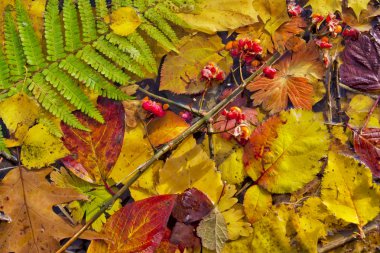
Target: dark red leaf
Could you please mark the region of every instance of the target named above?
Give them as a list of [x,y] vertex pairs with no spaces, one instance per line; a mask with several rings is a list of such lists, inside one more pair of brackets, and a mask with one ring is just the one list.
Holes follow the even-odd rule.
[[68,169],[81,178],[92,183],[98,183],[106,179],[110,171],[116,162],[121,150],[123,142],[125,126],[125,115],[123,105],[119,102],[99,97],[97,106],[105,121],[104,125],[78,111],[74,113],[82,124],[92,131],[88,132],[72,128],[62,122],[61,127],[64,134],[63,141],[65,146],[72,154],[61,160]]
[[376,128],[368,128],[363,130],[360,132],[354,132],[354,145],[355,151],[359,156],[362,161],[371,169],[372,173],[375,177],[380,177],[380,129]]
[[213,209],[213,205],[207,196],[202,192],[194,188],[190,188],[192,189],[187,189],[184,193],[180,194],[177,199],[174,207],[172,215],[177,221],[182,222],[187,224],[201,220],[205,216]]
[[105,225],[104,230],[105,233],[110,239],[108,248],[110,253],[111,252],[135,253],[137,252],[152,253],[156,251],[154,250],[158,247],[165,235],[167,223],[173,208],[177,195],[162,195],[152,197],[139,201],[128,204],[110,217]]
[[[342,54],[343,63],[340,68],[340,74],[341,82],[354,89],[367,92],[380,92],[380,44],[371,39],[370,35],[360,34],[358,40],[347,40],[345,48]],[[378,35],[380,32],[376,30],[372,33]]]
[[198,238],[195,234],[195,230],[194,226],[185,224],[180,222],[177,222],[174,227],[172,233],[170,240],[171,243],[178,245],[180,249],[189,248],[199,248],[201,244],[200,243],[200,238]]

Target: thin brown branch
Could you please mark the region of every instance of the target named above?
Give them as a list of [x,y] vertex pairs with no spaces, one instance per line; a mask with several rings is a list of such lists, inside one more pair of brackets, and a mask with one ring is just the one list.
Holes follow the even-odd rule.
[[214,159],[215,155],[214,149],[213,134],[212,135],[213,130],[213,126],[211,121],[210,120],[207,124],[207,131],[209,147],[209,154],[211,159]]
[[239,95],[243,92],[247,84],[253,80],[262,73],[262,69],[266,66],[272,64],[280,58],[281,54],[276,52],[263,66],[254,73],[244,80],[242,85],[238,86],[231,94],[220,102],[201,118],[188,128],[184,132],[174,139],[166,144],[160,149],[148,160],[144,163],[139,166],[134,172],[136,172],[131,177],[119,191],[115,193],[113,197],[108,200],[101,206],[99,211],[74,235],[56,252],[58,253],[62,253],[85,231],[90,227],[92,223],[98,219],[117,199],[121,197],[138,178],[156,161],[158,160],[165,154],[176,147],[184,140],[189,136],[193,134],[203,127],[206,123]]

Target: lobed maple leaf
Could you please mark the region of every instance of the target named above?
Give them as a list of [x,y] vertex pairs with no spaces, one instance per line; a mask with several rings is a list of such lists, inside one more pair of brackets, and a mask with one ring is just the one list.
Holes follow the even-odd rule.
[[62,159],[62,161],[69,170],[82,179],[91,183],[99,183],[103,180],[106,180],[120,153],[124,134],[125,125],[124,121],[125,115],[122,104],[99,96],[98,101],[98,108],[104,117],[105,123],[102,124],[77,111],[74,113],[85,127],[91,130],[91,132],[86,132],[82,130],[72,128],[62,122],[61,127],[64,134],[63,141],[66,147],[72,154]]
[[258,105],[262,104],[263,108],[271,113],[275,113],[287,108],[289,99],[295,108],[301,108],[311,110],[313,103],[313,83],[315,80],[322,79],[324,70],[323,64],[319,59],[319,50],[312,41],[307,44],[305,44],[301,50],[294,53],[289,53],[276,64],[272,67],[278,69],[276,76],[272,79],[261,77],[247,85],[247,89],[255,93],[250,97],[253,99],[254,105]]
[[[85,199],[85,196],[72,189],[64,188],[59,188],[54,185],[49,183],[46,178],[53,169],[49,168],[36,171],[29,171],[22,167],[19,167],[9,172],[1,182],[0,187],[0,211],[11,217],[12,221],[9,223],[0,222],[0,252],[7,252],[28,253],[33,252],[52,252],[56,250],[60,247],[60,240],[71,236],[78,231],[80,226],[74,227],[57,215],[52,209],[54,205],[70,202],[71,201]],[[81,236],[88,239],[103,238],[92,232],[86,232]]]

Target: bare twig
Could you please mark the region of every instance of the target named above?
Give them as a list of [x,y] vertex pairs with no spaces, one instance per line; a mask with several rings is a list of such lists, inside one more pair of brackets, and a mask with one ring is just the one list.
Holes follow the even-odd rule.
[[212,131],[213,133],[213,127],[212,122],[209,121],[207,124],[207,133],[208,137],[209,149],[210,158],[213,159],[214,159],[215,154],[214,153],[214,149],[213,136]]
[[92,223],[100,217],[117,199],[121,197],[138,178],[156,161],[160,159],[164,154],[173,149],[189,136],[196,132],[200,129],[214,116],[228,104],[244,91],[246,85],[256,77],[262,73],[262,69],[267,65],[271,65],[280,58],[281,54],[275,53],[263,66],[254,73],[244,80],[243,84],[239,86],[227,97],[220,102],[201,118],[188,128],[184,132],[174,139],[170,141],[166,144],[154,154],[151,158],[134,170],[135,175],[134,173],[131,177],[120,190],[116,192],[114,196],[108,200],[101,206],[99,211],[74,235],[56,252],[58,253],[62,253],[85,231],[90,227]]
[[354,93],[356,93],[371,97],[371,98],[376,99],[378,98],[378,96],[374,94],[364,92],[356,90],[352,88],[351,88],[348,86],[341,83],[338,84],[338,85],[343,88]]
[[14,164],[18,164],[19,162],[17,158],[17,157],[14,156],[4,151],[1,151],[0,154],[1,156],[10,161]]

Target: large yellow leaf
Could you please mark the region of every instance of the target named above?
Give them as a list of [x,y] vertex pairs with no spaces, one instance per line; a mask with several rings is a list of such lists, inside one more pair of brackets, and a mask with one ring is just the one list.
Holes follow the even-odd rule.
[[224,48],[220,37],[216,35],[212,36],[208,36],[203,34],[196,34],[198,35],[185,37],[181,40],[179,48],[179,54],[172,52],[168,54],[162,66],[161,75],[160,90],[168,90],[180,94],[194,94],[202,92],[205,88],[205,82],[200,82],[200,74],[203,67],[210,62],[216,63],[227,74],[232,64],[231,56],[224,57],[218,53]]
[[271,208],[272,204],[272,198],[271,194],[264,189],[257,185],[255,185],[250,187],[247,191],[244,196],[244,209],[247,217],[250,222],[253,223],[257,221],[262,218],[263,215]]
[[[319,14],[323,16],[325,16],[330,13],[334,13],[336,11],[342,11],[342,1],[340,0],[309,0],[307,4],[308,7],[310,5],[312,8],[313,13]],[[358,1],[356,0],[349,0],[352,1]]]
[[5,124],[8,130],[9,130],[10,138],[5,140],[8,147],[19,146],[23,141],[27,133],[29,128],[34,124],[38,116],[39,112],[39,107],[37,103],[33,100],[23,93],[19,93],[5,100],[0,103],[0,116]]
[[265,122],[254,131],[249,139],[249,143],[245,146],[244,161],[248,174],[259,185],[273,193],[281,193],[292,192],[299,189],[312,180],[319,171],[322,164],[320,161],[327,153],[329,135],[323,121],[321,114],[317,114],[310,111],[296,110],[285,111]]
[[[346,111],[346,113],[349,117],[349,124],[355,127],[359,128],[364,127],[365,122],[369,112],[375,103],[374,99],[364,95],[356,95],[352,98]],[[370,116],[368,122],[367,127],[372,128],[380,128],[380,110],[377,106],[374,111]]]
[[166,143],[171,140],[175,138],[187,129],[190,125],[179,116],[173,112],[167,111],[164,117],[158,118],[153,119],[148,125],[147,129],[150,141],[153,146],[158,146]]
[[145,132],[143,127],[140,123],[136,128],[130,129],[127,130],[124,136],[123,145],[119,156],[117,160],[115,165],[112,170],[109,177],[113,179],[116,182],[124,182],[128,179],[128,175],[132,172],[141,164],[148,160],[153,154],[153,150],[147,138],[144,136]]
[[21,160],[24,166],[25,166],[29,169],[36,168],[41,168],[53,163],[57,160],[66,156],[70,154],[69,150],[67,150],[60,139],[56,137],[49,133],[47,127],[41,124],[38,124],[30,128],[24,140],[24,142],[21,148]]
[[274,113],[278,112],[287,108],[289,99],[295,108],[311,109],[314,101],[313,98],[313,92],[314,86],[318,87],[318,79],[322,79],[324,71],[323,65],[319,58],[319,51],[313,42],[304,45],[302,50],[293,53],[289,53],[276,64],[274,66],[278,71],[274,79],[270,79],[266,77],[262,77],[248,84],[247,89],[255,93],[251,97],[254,101],[254,105],[262,105],[264,109]]
[[195,139],[191,137],[189,137],[172,153],[159,173],[159,183],[156,189],[159,194],[180,193],[186,190],[186,189],[194,187],[206,194],[213,202],[217,202],[221,194],[223,188],[223,184],[221,180],[221,174],[216,171],[214,162],[208,156],[206,152],[202,149],[200,145],[197,145]]
[[134,8],[130,7],[121,7],[116,10],[104,19],[106,23],[111,23],[110,27],[113,31],[115,33],[122,36],[126,36],[134,32],[141,23],[141,20],[138,14]]
[[257,16],[258,15],[257,11],[253,8],[251,0],[209,0],[207,1],[202,1],[199,5],[199,12],[189,13],[179,13],[178,16],[188,23],[190,27],[196,30],[207,33],[212,34],[218,31],[224,31],[233,30],[239,27],[251,24],[258,21]]
[[341,155],[330,151],[327,165],[322,182],[322,198],[323,202],[332,213],[337,217],[349,222],[357,224],[360,228],[378,215],[380,211],[380,192],[375,189],[373,184],[371,172],[368,168],[352,158]]
[[262,19],[265,24],[265,29],[271,34],[272,34],[284,23],[289,20],[289,16],[287,10],[287,6],[286,1],[278,0],[256,0],[251,2],[254,8],[259,14],[260,18]]

